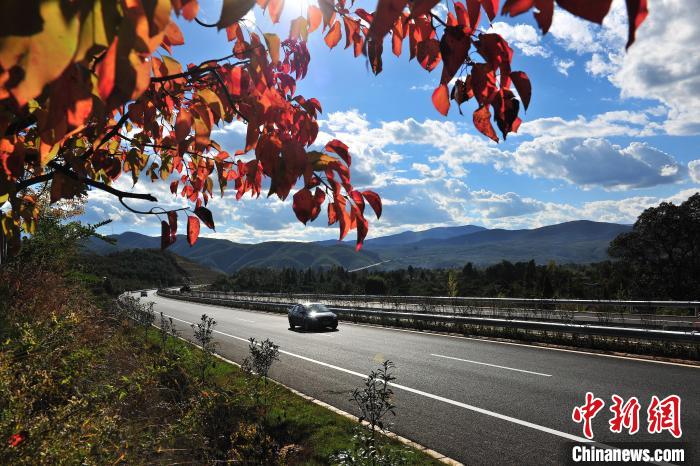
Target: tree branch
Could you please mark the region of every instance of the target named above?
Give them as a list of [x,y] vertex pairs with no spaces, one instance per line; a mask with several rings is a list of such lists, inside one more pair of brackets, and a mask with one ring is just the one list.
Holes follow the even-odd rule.
[[150,194],[134,193],[127,192],[116,189],[106,184],[86,177],[82,177],[65,166],[53,161],[47,163],[51,168],[75,180],[86,184],[92,187],[102,190],[119,198],[122,203],[124,198],[138,199],[145,200],[152,202],[158,202],[157,198]]

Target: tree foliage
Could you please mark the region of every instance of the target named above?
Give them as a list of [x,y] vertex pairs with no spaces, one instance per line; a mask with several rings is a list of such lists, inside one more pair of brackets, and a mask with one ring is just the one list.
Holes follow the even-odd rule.
[[619,235],[611,244],[609,253],[629,265],[636,293],[641,297],[669,299],[697,299],[700,294],[700,230],[700,193],[696,193],[680,205],[664,202],[657,206],[646,210],[639,216],[631,232]]
[[[202,224],[214,230],[215,222],[206,206],[216,191],[234,190],[237,200],[248,193],[258,198],[266,177],[267,195],[286,199],[299,183],[291,204],[298,220],[304,223],[317,219],[325,203],[329,225],[338,224],[341,239],[356,229],[358,249],[368,232],[365,201],[379,218],[382,211],[381,197],[371,191],[354,189],[350,179],[351,149],[341,141],[333,140],[321,148],[315,146],[321,102],[296,94],[296,82],[306,76],[311,56],[306,44],[310,33],[320,29],[329,48],[336,47],[345,35],[345,47],[366,58],[374,74],[382,71],[383,43],[390,41],[393,54],[400,55],[404,49],[428,72],[443,64],[432,100],[437,110],[446,115],[453,99],[459,106],[472,98],[478,104],[472,118],[477,129],[497,142],[493,121],[504,137],[518,129],[520,107],[529,107],[532,90],[526,72],[511,70],[512,50],[500,35],[480,32],[479,27],[494,19],[501,3],[497,0],[472,0],[449,2],[445,20],[430,11],[440,0],[378,0],[376,11],[371,13],[344,0],[321,0],[309,6],[307,14],[291,21],[288,37],[249,31],[240,20],[256,3],[277,23],[285,3],[281,0],[224,0],[219,21],[207,25],[197,18],[198,0],[35,1],[10,3],[0,18],[0,205],[9,204],[2,217],[2,230],[10,251],[17,251],[22,231],[31,234],[36,230],[36,198],[28,188],[51,181],[51,202],[76,197],[90,188],[107,191],[133,212],[160,216],[163,249],[176,240],[179,212],[156,207],[141,212],[126,204],[130,198],[157,202],[155,196],[121,191],[111,185],[120,176],[169,182],[171,192],[189,200],[193,207],[185,209],[188,243],[196,242]],[[185,65],[176,60],[172,50],[186,41],[176,18],[225,31],[232,48],[231,54]],[[508,0],[502,4],[501,14],[514,16],[532,9],[543,32],[549,30],[555,0]],[[213,127],[236,120],[247,124],[245,146],[227,151],[211,138]],[[610,8],[611,1],[557,0],[556,4],[578,16],[600,23]],[[646,12],[646,0],[627,0],[630,23],[630,44]]]

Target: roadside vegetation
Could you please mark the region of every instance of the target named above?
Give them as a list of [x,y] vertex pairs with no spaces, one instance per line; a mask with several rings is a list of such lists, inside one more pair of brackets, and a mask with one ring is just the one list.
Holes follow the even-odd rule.
[[[334,455],[352,450],[358,424],[295,395],[283,387],[267,381],[266,374],[276,357],[276,346],[268,340],[251,352],[248,372],[214,357],[216,348],[211,337],[215,322],[205,315],[193,331],[200,350],[176,337],[185,330],[154,312],[152,306],[129,296],[116,302],[103,294],[96,297],[84,283],[84,275],[75,269],[81,258],[77,244],[94,233],[94,228],[65,220],[75,212],[47,208],[35,234],[24,242],[20,255],[0,266],[0,464],[211,464],[225,462],[241,464],[330,464]],[[392,440],[381,438],[380,447],[408,464],[431,464],[433,460]],[[359,456],[355,464],[375,464],[369,456]]]

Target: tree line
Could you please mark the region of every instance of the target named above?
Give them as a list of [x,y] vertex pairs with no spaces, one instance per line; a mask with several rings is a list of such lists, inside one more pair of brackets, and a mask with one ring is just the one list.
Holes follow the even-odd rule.
[[364,270],[351,273],[341,268],[296,270],[292,269],[265,269],[247,268],[227,277],[222,277],[213,283],[212,289],[224,291],[291,292],[314,292],[334,294],[353,294],[549,298],[614,299],[663,299],[700,300],[700,194],[696,193],[680,205],[666,202],[646,210],[639,216],[631,231],[620,235],[612,241],[608,251],[612,260],[588,264],[536,264],[534,260],[514,263],[505,260],[497,264],[479,267],[469,262],[460,269],[427,269],[410,267],[396,270]]

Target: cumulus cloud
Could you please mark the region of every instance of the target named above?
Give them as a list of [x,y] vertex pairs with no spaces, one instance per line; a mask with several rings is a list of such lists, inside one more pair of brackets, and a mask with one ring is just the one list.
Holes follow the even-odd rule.
[[573,67],[575,63],[573,60],[567,59],[555,59],[554,64],[558,72],[566,76],[568,76],[568,70],[572,67]]
[[659,0],[650,4],[648,17],[637,31],[636,41],[629,50],[625,50],[627,35],[627,16],[624,2],[614,2],[610,12],[601,26],[574,17],[560,8],[556,9],[551,34],[559,45],[580,55],[589,55],[585,65],[586,71],[593,76],[607,79],[618,88],[623,98],[655,99],[670,109],[663,129],[670,135],[692,135],[700,133],[700,95],[697,91],[700,86],[700,49],[692,44],[700,43],[700,33],[695,16],[688,13],[688,3],[683,0]]
[[508,43],[512,47],[516,49],[526,56],[535,56],[548,57],[551,53],[541,45],[541,36],[537,30],[532,26],[528,24],[513,24],[502,22],[495,22],[488,31],[500,34]]
[[573,119],[568,120],[561,117],[546,117],[524,122],[519,129],[519,135],[530,135],[534,137],[542,136],[563,138],[590,137],[634,136],[638,137],[649,136],[662,132],[659,123],[653,121],[653,117],[658,117],[658,109],[652,108],[641,111],[610,111],[587,118],[580,115]]
[[597,186],[613,190],[621,190],[648,187],[682,181],[686,175],[686,169],[671,156],[645,143],[634,142],[623,148],[604,139],[593,138],[579,139],[561,139],[540,138],[522,143],[513,154],[511,166],[515,172],[541,178],[563,179],[584,189]]
[[700,159],[688,162],[688,169],[691,180],[696,183],[700,183]]
[[500,219],[506,217],[516,217],[540,211],[545,208],[545,203],[536,200],[531,198],[524,198],[513,192],[509,192],[500,194],[485,190],[472,191],[470,200],[476,208],[473,210],[480,211],[483,216],[488,219]]

